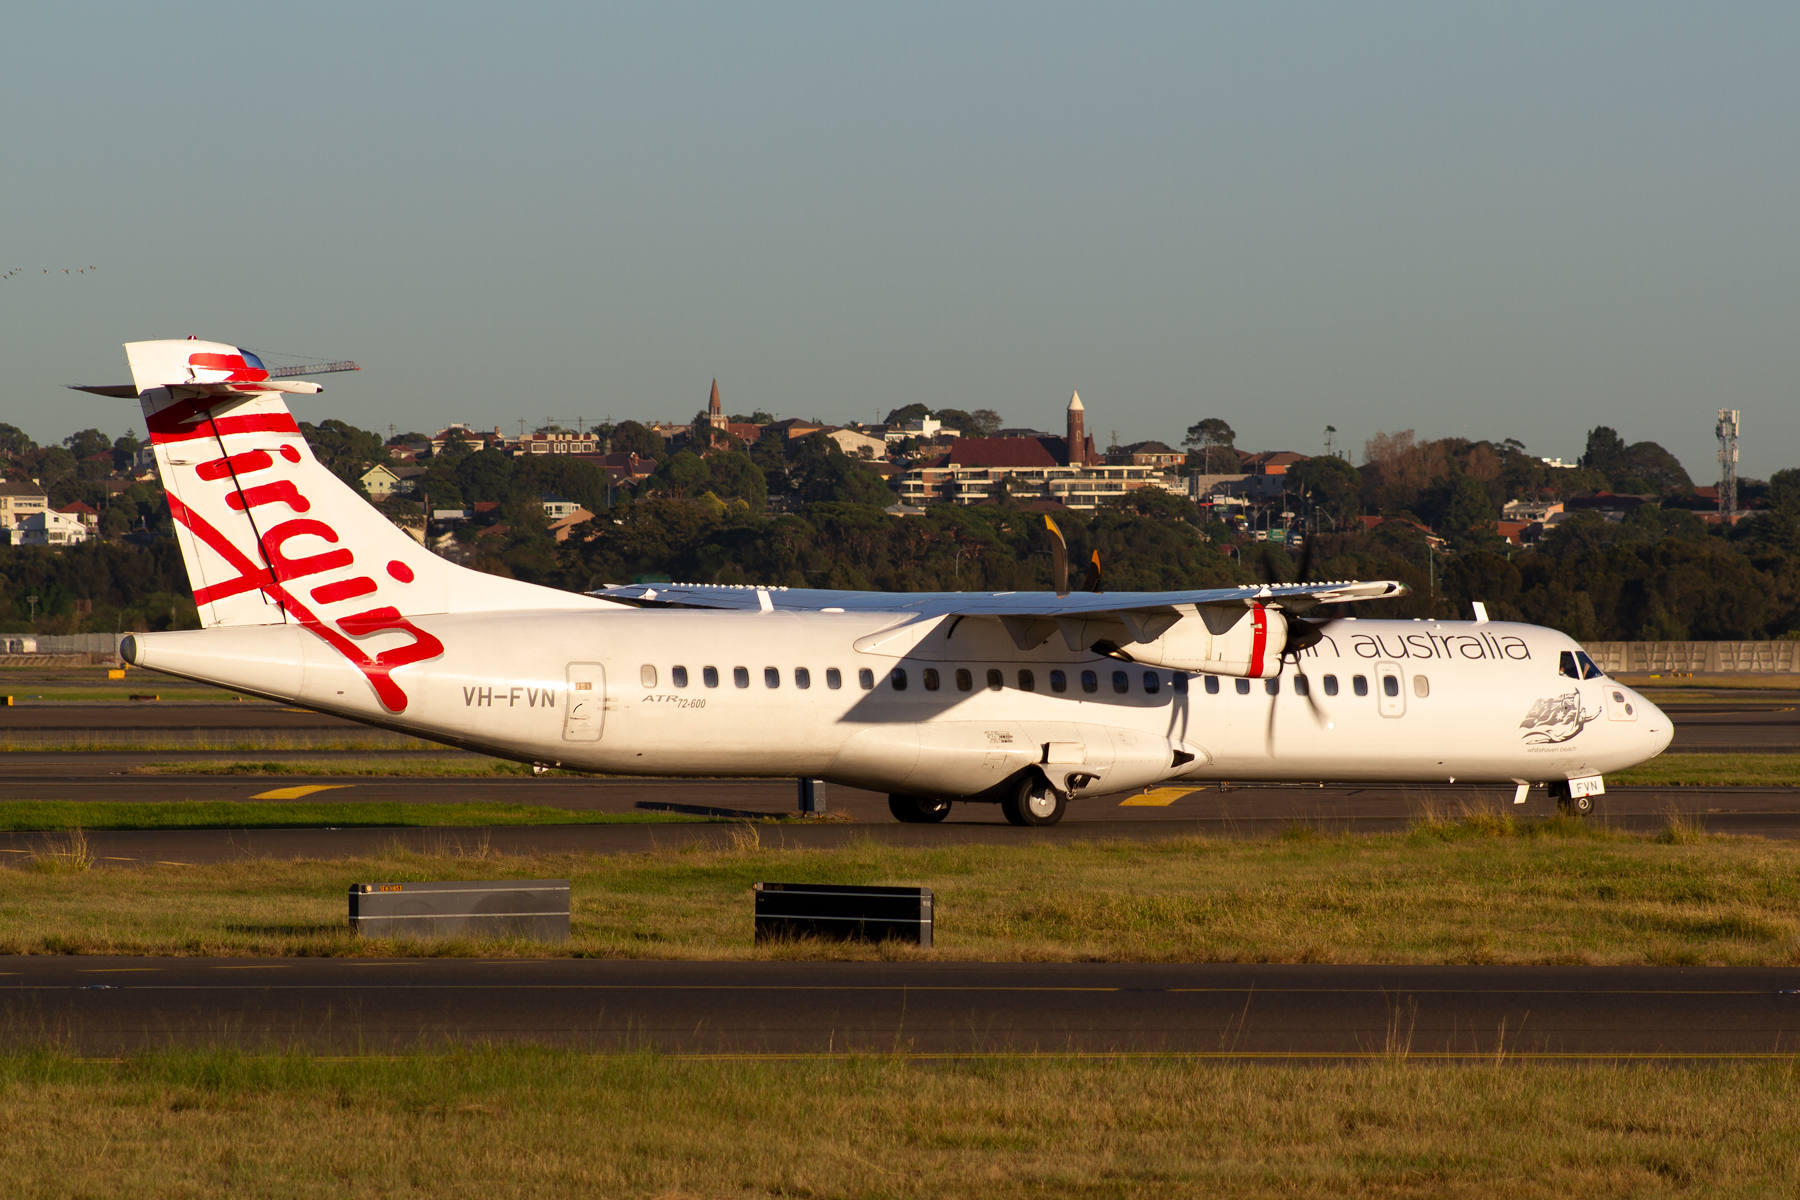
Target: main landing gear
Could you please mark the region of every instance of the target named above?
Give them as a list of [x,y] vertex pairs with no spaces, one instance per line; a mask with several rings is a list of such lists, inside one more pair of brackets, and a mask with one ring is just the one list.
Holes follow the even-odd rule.
[[1033,772],[1025,777],[1015,790],[1000,801],[1002,810],[1009,823],[1018,826],[1050,826],[1060,821],[1066,809],[1067,795],[1057,790],[1040,775]]
[[941,823],[950,812],[951,801],[943,798],[890,794],[889,799],[890,811],[897,820],[904,823]]

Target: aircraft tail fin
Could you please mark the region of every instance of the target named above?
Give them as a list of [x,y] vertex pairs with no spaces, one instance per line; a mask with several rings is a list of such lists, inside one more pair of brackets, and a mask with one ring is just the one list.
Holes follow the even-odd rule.
[[406,618],[442,612],[592,607],[591,598],[477,572],[440,558],[384,516],[314,457],[283,397],[323,390],[314,382],[273,378],[254,354],[232,345],[188,340],[137,342],[125,346],[203,626],[301,624],[346,654],[366,657],[364,643],[390,646],[374,657],[415,653],[430,639]]

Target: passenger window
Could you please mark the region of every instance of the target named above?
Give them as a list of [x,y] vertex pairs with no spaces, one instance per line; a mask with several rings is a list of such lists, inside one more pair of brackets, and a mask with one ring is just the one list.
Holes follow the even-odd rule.
[[1336,696],[1339,690],[1338,681],[1336,675],[1328,674],[1323,677],[1323,689],[1326,696]]
[[687,669],[683,666],[673,666],[671,670],[671,681],[674,687],[681,688],[686,688],[689,682]]
[[868,668],[862,668],[858,670],[858,677],[859,687],[863,690],[871,690],[875,687],[873,671]]
[[922,683],[926,691],[934,691],[939,690],[939,672],[935,669],[927,668],[922,671]]
[[780,687],[781,677],[779,668],[773,667],[766,667],[764,673],[765,687],[773,689]]
[[717,688],[719,684],[719,675],[716,666],[704,666],[702,672],[702,681],[707,688]]
[[1234,680],[1236,692],[1241,695],[1246,695],[1250,694],[1251,688],[1250,681],[1245,678],[1238,678]]
[[1160,680],[1157,672],[1147,671],[1141,676],[1145,693],[1153,695],[1158,693],[1160,689]]
[[996,691],[1002,690],[1004,684],[1002,671],[998,669],[989,669],[986,673],[986,681],[988,689]]
[[1369,694],[1369,690],[1367,678],[1361,675],[1353,676],[1353,691],[1356,696],[1361,697],[1365,697]]
[[1386,696],[1391,698],[1400,696],[1400,687],[1398,677],[1393,675],[1385,675],[1381,676],[1383,692]]
[[734,685],[739,688],[746,688],[750,687],[749,673],[747,668],[742,666],[733,667],[733,673]]
[[794,669],[794,682],[796,687],[800,689],[805,689],[810,688],[810,673],[808,668],[803,667],[799,667]]
[[1559,657],[1559,675],[1579,680],[1581,675],[1573,653],[1568,651],[1562,651]]
[[902,668],[894,668],[890,673],[890,682],[894,691],[905,691],[908,685],[906,670]]
[[1263,680],[1266,693],[1271,696],[1277,696],[1280,692],[1280,677]]
[[1097,693],[1098,688],[1098,679],[1096,673],[1091,670],[1085,670],[1080,673],[1080,680],[1082,691],[1089,694]]
[[1430,685],[1427,677],[1422,675],[1414,675],[1413,680],[1414,695],[1420,698],[1427,698],[1430,693]]
[[958,669],[955,673],[955,681],[957,689],[962,692],[968,692],[972,690],[972,675],[968,669]]
[[645,664],[640,667],[640,683],[645,688],[656,688],[658,679],[657,669],[653,665]]
[[1577,652],[1577,661],[1582,666],[1582,679],[1604,678],[1604,673],[1585,652]]
[[1220,691],[1220,682],[1218,676],[1206,675],[1204,684],[1206,693],[1210,695],[1217,695]]
[[835,668],[828,668],[826,672],[826,682],[828,689],[835,690],[841,689],[842,685],[842,676],[840,670]]
[[1050,685],[1053,692],[1058,694],[1065,693],[1067,689],[1067,678],[1065,672],[1058,670],[1052,670],[1049,674]]
[[1305,697],[1310,695],[1310,683],[1307,677],[1303,675],[1296,675],[1293,682],[1295,694],[1299,696]]
[[1180,695],[1184,695],[1188,693],[1189,681],[1185,674],[1178,673],[1171,676],[1170,686],[1173,692]]
[[1035,691],[1035,678],[1032,671],[1021,669],[1017,674],[1019,690],[1030,692]]
[[1111,680],[1113,689],[1116,694],[1128,694],[1130,685],[1128,673],[1122,670],[1116,670],[1111,673]]

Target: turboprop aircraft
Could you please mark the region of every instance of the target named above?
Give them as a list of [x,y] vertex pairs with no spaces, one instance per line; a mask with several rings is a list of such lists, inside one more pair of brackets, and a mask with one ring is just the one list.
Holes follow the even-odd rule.
[[1516,802],[1541,783],[1575,811],[1589,811],[1605,774],[1654,757],[1672,738],[1666,714],[1602,673],[1569,637],[1548,628],[1504,622],[1330,618],[1331,606],[1405,594],[1397,582],[1302,583],[1146,593],[874,593],[699,585],[610,586],[585,596],[473,571],[440,558],[380,514],[314,458],[283,398],[322,390],[317,382],[272,377],[253,352],[193,339],[127,344],[133,384],[81,389],[140,399],[203,629],[127,636],[120,651],[131,664],[537,766],[619,774],[816,778],[885,792],[901,821],[942,821],[955,801],[997,803],[1014,825],[1053,825],[1071,800],[1159,785],[1230,779],[1514,783]]

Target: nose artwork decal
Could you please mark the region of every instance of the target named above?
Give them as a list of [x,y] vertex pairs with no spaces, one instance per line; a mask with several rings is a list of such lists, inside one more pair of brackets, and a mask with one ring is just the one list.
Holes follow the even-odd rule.
[[1574,738],[1589,723],[1601,716],[1601,709],[1597,708],[1590,713],[1583,712],[1580,691],[1573,691],[1565,694],[1536,701],[1519,727],[1527,730],[1523,740],[1528,744],[1552,744],[1566,742]]

